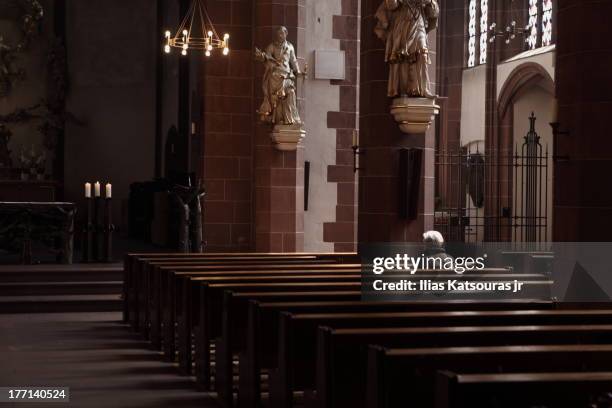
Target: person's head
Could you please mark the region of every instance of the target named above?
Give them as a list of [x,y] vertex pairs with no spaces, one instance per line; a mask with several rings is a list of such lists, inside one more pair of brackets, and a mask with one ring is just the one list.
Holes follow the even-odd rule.
[[281,42],[283,42],[287,40],[288,31],[286,27],[282,26],[279,26],[276,31],[276,41]]
[[434,248],[439,247],[443,247],[444,245],[444,239],[441,233],[437,231],[432,230],[430,231],[426,231],[423,235],[423,241],[428,247],[432,247]]

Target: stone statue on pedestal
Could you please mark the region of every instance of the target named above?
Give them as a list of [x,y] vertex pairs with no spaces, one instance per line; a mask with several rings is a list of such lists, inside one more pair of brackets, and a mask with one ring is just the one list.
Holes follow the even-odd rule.
[[439,11],[437,0],[384,0],[377,10],[376,17],[378,21],[375,32],[380,39],[386,42],[385,59],[390,66],[388,84],[388,97],[399,97],[403,96],[435,98],[429,87],[428,66],[430,62],[428,53],[427,34],[437,26]]
[[302,123],[297,109],[296,78],[302,74],[298,65],[294,46],[287,40],[288,30],[283,26],[277,28],[275,40],[263,51],[257,48],[255,50],[255,59],[265,64],[265,71],[262,82],[264,99],[258,112],[262,121],[274,124],[293,125]]
[[437,0],[383,0],[376,12],[377,24],[374,31],[378,37],[386,43],[385,52],[385,60],[389,65],[389,73],[387,95],[393,99],[391,106],[391,113],[397,121],[402,132],[409,134],[424,134],[430,126],[435,115],[439,113],[439,107],[435,102],[435,96],[430,88],[428,70],[430,62],[427,37],[429,32],[436,28],[439,12],[439,6]]
[[277,28],[275,40],[266,47],[265,52],[255,47],[255,59],[265,64],[265,70],[262,82],[262,86],[264,98],[262,104],[257,112],[262,122],[275,125],[271,137],[279,150],[295,150],[298,142],[304,137],[303,123],[300,117],[297,106],[297,77],[307,75],[299,69],[295,49],[291,43],[287,41],[288,30],[282,26]]

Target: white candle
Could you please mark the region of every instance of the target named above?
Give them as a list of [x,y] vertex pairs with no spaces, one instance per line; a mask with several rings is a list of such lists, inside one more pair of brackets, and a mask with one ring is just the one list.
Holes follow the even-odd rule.
[[109,183],[107,183],[105,187],[106,191],[106,198],[112,198],[112,185]]
[[100,184],[99,182],[95,182],[94,187],[94,191],[95,197],[100,197]]
[[91,198],[91,183],[87,182],[86,184],[85,182],[85,197],[87,198]]

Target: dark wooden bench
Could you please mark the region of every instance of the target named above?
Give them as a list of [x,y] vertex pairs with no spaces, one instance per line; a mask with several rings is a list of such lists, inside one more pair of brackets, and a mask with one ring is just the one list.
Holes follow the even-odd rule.
[[136,264],[132,267],[129,273],[130,279],[125,283],[128,312],[130,317],[129,322],[137,328],[143,318],[138,316],[139,311],[145,306],[150,285],[152,284],[150,275],[155,266],[182,267],[190,267],[217,265],[242,265],[286,262],[284,263],[301,262],[323,262],[312,256],[276,256],[272,257],[254,256],[237,256],[233,257],[215,256],[207,256],[209,257],[187,258],[183,258],[176,260],[162,258],[144,261]]
[[161,291],[159,295],[159,309],[169,310],[181,306],[180,302],[176,301],[183,295],[181,291],[185,286],[180,279],[201,276],[206,276],[206,272],[216,272],[221,273],[233,271],[241,271],[247,274],[250,272],[260,272],[280,270],[293,271],[298,274],[309,273],[323,270],[327,271],[338,270],[338,271],[350,269],[356,271],[360,268],[360,264],[341,264],[337,263],[321,264],[260,264],[245,266],[237,265],[204,266],[206,267],[191,268],[186,270],[180,267],[166,268],[161,268],[157,267],[160,273],[159,279],[160,279],[159,287]]
[[[231,259],[247,254],[231,253],[209,253],[197,254],[175,253],[149,253],[145,254],[126,254],[124,258],[124,289],[123,293],[124,301],[124,311],[123,320],[130,323],[130,313],[134,306],[134,295],[139,285],[139,279],[137,279],[141,272],[149,263],[156,262],[162,262],[175,261],[179,263],[192,260],[204,259],[205,260],[222,259]],[[289,257],[296,256],[306,256],[306,254],[259,254],[256,253],[247,255],[252,258],[259,258],[277,256]]]
[[[247,349],[246,339],[252,338],[244,331],[245,326],[253,327],[257,325],[251,325],[247,323],[247,319],[249,306],[248,302],[249,298],[249,293],[241,293],[235,294],[228,292],[224,300],[222,328],[221,336],[217,343],[216,351],[218,355],[216,359],[217,369],[217,389],[220,394],[229,400],[231,393],[231,388],[230,373],[224,370],[225,367],[230,367],[233,356],[239,354]],[[251,380],[248,380],[250,384],[254,384],[258,375],[249,369]],[[432,307],[438,308],[441,302],[436,303],[431,303]],[[257,363],[253,363],[253,366],[257,367]],[[219,389],[224,386],[227,388]],[[205,349],[202,345],[200,348]],[[257,371],[258,367],[253,370]],[[514,303],[512,307],[516,307]]]
[[[278,276],[303,275],[306,281],[309,275],[319,275],[321,279],[325,279],[323,275],[351,275],[356,276],[357,269],[341,269],[338,265],[334,264],[326,268],[322,265],[310,265],[306,266],[290,265],[255,265],[248,271],[226,269],[219,271],[208,271],[209,274],[197,273],[170,272],[167,276],[171,277],[170,282],[166,285],[158,310],[162,311],[164,353],[170,356],[174,356],[174,342],[177,326],[180,326],[178,332],[183,333],[189,338],[188,332],[198,320],[191,319],[192,311],[202,303],[198,300],[208,289],[200,290],[199,286],[206,284],[206,279],[215,276],[221,278],[225,276]],[[219,299],[215,312],[207,312],[203,315],[221,318],[221,303]],[[191,278],[200,278],[195,286],[191,285]],[[350,278],[356,283],[360,278]],[[192,295],[196,298],[197,302],[191,300]],[[263,289],[266,285],[261,285],[257,288]],[[197,294],[193,295],[193,290],[197,290]],[[200,317],[198,312],[196,316]]]
[[[348,274],[341,275],[331,274],[320,274],[312,272],[299,275],[292,274],[268,276],[265,282],[258,281],[250,282],[242,277],[230,277],[200,278],[199,283],[201,287],[199,296],[203,299],[197,304],[201,305],[197,318],[201,323],[200,338],[196,346],[205,348],[210,341],[209,333],[216,335],[221,327],[220,318],[222,313],[223,291],[228,290],[245,292],[252,291],[264,292],[309,291],[315,290],[322,291],[333,291],[360,288],[360,275]],[[191,370],[192,330],[191,305],[184,305],[183,314],[179,321],[177,333],[179,364],[182,372],[189,374]]]
[[544,370],[548,372],[591,371],[608,371],[612,363],[612,345],[608,344],[586,345],[543,345],[433,348],[410,348],[388,349],[378,346],[370,346],[368,352],[366,406],[369,408],[418,406],[432,406],[434,402],[435,382],[435,373],[440,370],[459,371],[466,374],[496,371],[504,373],[519,372],[540,372]]
[[136,308],[134,295],[138,290],[140,283],[139,276],[148,263],[159,262],[194,263],[192,262],[204,261],[208,262],[213,260],[227,262],[232,262],[238,258],[249,259],[292,259],[301,258],[327,260],[337,262],[343,262],[347,260],[353,262],[359,259],[355,253],[214,253],[192,254],[175,253],[171,254],[127,254],[124,259],[124,269],[125,273],[124,288],[124,321],[129,322],[134,322],[134,317],[130,314]]
[[336,260],[322,260],[315,257],[302,257],[290,258],[286,257],[260,258],[248,258],[220,259],[190,261],[186,263],[178,264],[171,262],[153,262],[143,265],[141,272],[138,275],[133,273],[135,280],[139,282],[134,291],[134,304],[132,322],[135,327],[142,330],[146,333],[148,314],[149,297],[159,290],[159,285],[164,282],[158,274],[164,271],[175,271],[190,272],[212,270],[216,270],[217,266],[219,270],[228,269],[256,269],[260,266],[268,265],[272,266],[279,265],[296,266],[337,264]]
[[[265,367],[267,363],[273,362],[266,367],[279,367],[269,375],[274,379],[275,400],[281,399],[284,405],[290,406],[292,392],[315,388],[315,378],[321,379],[324,384],[339,383],[346,389],[363,389],[364,365],[363,351],[368,342],[376,343],[378,333],[381,342],[389,335],[397,334],[395,330],[385,330],[402,326],[409,327],[476,326],[552,324],[603,324],[612,322],[612,311],[507,310],[500,309],[517,308],[510,305],[489,305],[490,310],[482,310],[486,305],[474,304],[474,309],[481,307],[480,311],[406,312],[374,313],[298,314],[283,313],[279,330],[279,342],[274,344],[278,350],[278,357],[274,359],[267,355],[270,351],[267,347],[270,340],[264,341],[255,360]],[[243,384],[243,364],[241,358],[241,392],[248,393],[250,388],[259,384]],[[320,334],[317,342],[313,337],[316,327],[321,325],[330,326]],[[330,373],[355,373],[356,377],[344,377],[341,381],[335,374],[332,379]],[[532,307],[548,308],[552,305],[533,303]],[[400,330],[396,336],[400,341],[403,334]],[[320,372],[315,376],[315,361]],[[255,372],[246,373],[252,377],[258,376]],[[252,365],[244,364],[244,371]],[[240,405],[249,406],[246,401]],[[331,407],[337,404],[326,404]],[[453,310],[449,304],[448,310]]]
[[[155,295],[148,303],[150,307],[145,310],[140,314],[148,329],[150,326],[151,315],[155,319],[159,318],[159,311],[169,312],[173,320],[177,301],[181,296],[180,292],[182,288],[179,281],[179,277],[188,277],[201,275],[206,276],[212,273],[221,274],[240,271],[246,274],[250,272],[254,273],[259,272],[279,270],[295,271],[296,273],[313,271],[318,270],[346,269],[346,267],[336,263],[327,264],[313,263],[292,263],[288,264],[282,263],[269,263],[264,261],[246,265],[224,264],[207,265],[194,267],[189,267],[185,269],[181,267],[163,267],[155,266],[155,269],[159,271],[160,275],[159,282],[157,285],[158,290],[154,291]],[[350,266],[355,267],[352,263]]]
[[288,278],[292,275],[301,276],[305,274],[321,276],[323,275],[350,276],[354,279],[359,279],[359,269],[312,269],[305,267],[301,270],[291,269],[279,269],[269,268],[262,270],[213,271],[188,273],[175,273],[173,282],[164,287],[165,291],[158,291],[150,300],[148,319],[149,339],[155,349],[161,349],[162,322],[172,327],[173,322],[177,322],[176,325],[190,330],[194,322],[198,322],[199,309],[191,305],[198,305],[200,296],[199,285],[212,279],[228,278],[230,280],[253,282],[260,280],[273,282],[276,277],[283,276],[290,280],[295,278]]
[[435,408],[488,408],[492,407],[507,408],[531,408],[535,406],[554,408],[565,408],[588,407],[596,401],[598,396],[609,394],[612,390],[612,372],[563,372],[459,374],[447,371],[440,371],[436,377],[436,387]]
[[[248,314],[247,332],[246,336],[239,334],[247,339],[246,347],[240,358],[240,370],[241,407],[256,405],[259,397],[259,376],[261,368],[270,369],[276,367],[278,350],[294,350],[307,363],[311,363],[310,373],[314,373],[316,329],[319,325],[367,327],[374,325],[374,320],[387,318],[398,321],[392,324],[399,324],[409,318],[422,323],[424,319],[418,320],[421,316],[431,319],[436,314],[413,315],[419,311],[448,311],[473,310],[462,314],[451,313],[447,316],[457,317],[457,321],[477,321],[477,317],[472,316],[479,310],[494,310],[552,308],[551,301],[530,301],[520,300],[479,302],[464,300],[449,301],[373,302],[365,302],[361,304],[332,304],[323,306],[295,304],[267,304],[263,306],[256,302],[250,302]],[[311,313],[307,315],[296,315],[284,312],[281,316],[287,324],[279,325],[279,313],[284,311],[299,313]],[[289,347],[279,344],[286,340],[289,345],[299,341],[299,346]],[[386,316],[385,312],[394,312]]]
[[[234,292],[227,289],[224,293],[222,313],[222,323],[221,334],[215,341],[215,362],[216,366],[215,373],[215,388],[222,402],[229,404],[233,398],[233,370],[231,370],[233,358],[239,351],[244,349],[246,340],[242,334],[244,330],[249,300],[264,302],[298,302],[302,303],[311,302],[347,302],[356,303],[360,302],[362,294],[360,290],[314,291],[307,291],[301,290],[278,292]],[[197,372],[198,377],[205,381],[209,377],[206,373]],[[200,370],[207,370],[206,365],[200,365]],[[202,357],[196,356],[196,362]],[[297,287],[293,289],[301,289]]]

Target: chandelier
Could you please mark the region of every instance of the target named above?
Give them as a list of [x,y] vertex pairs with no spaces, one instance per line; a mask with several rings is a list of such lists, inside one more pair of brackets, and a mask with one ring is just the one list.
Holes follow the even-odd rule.
[[[497,37],[501,37],[505,39],[505,44],[510,44],[511,41],[515,39],[517,35],[524,35],[530,32],[532,27],[532,23],[531,23],[524,27],[517,27],[517,23],[513,20],[504,30],[497,30],[497,25],[495,22],[490,25],[489,30],[489,42],[493,43]],[[525,42],[527,42],[530,40],[526,37]]]
[[183,20],[174,35],[168,30],[164,33],[166,42],[164,46],[165,53],[170,53],[172,48],[176,48],[181,49],[181,54],[185,56],[190,49],[203,50],[206,56],[209,57],[214,49],[222,49],[223,55],[229,55],[229,34],[225,33],[222,38],[218,35],[201,0],[194,0],[191,4]]

